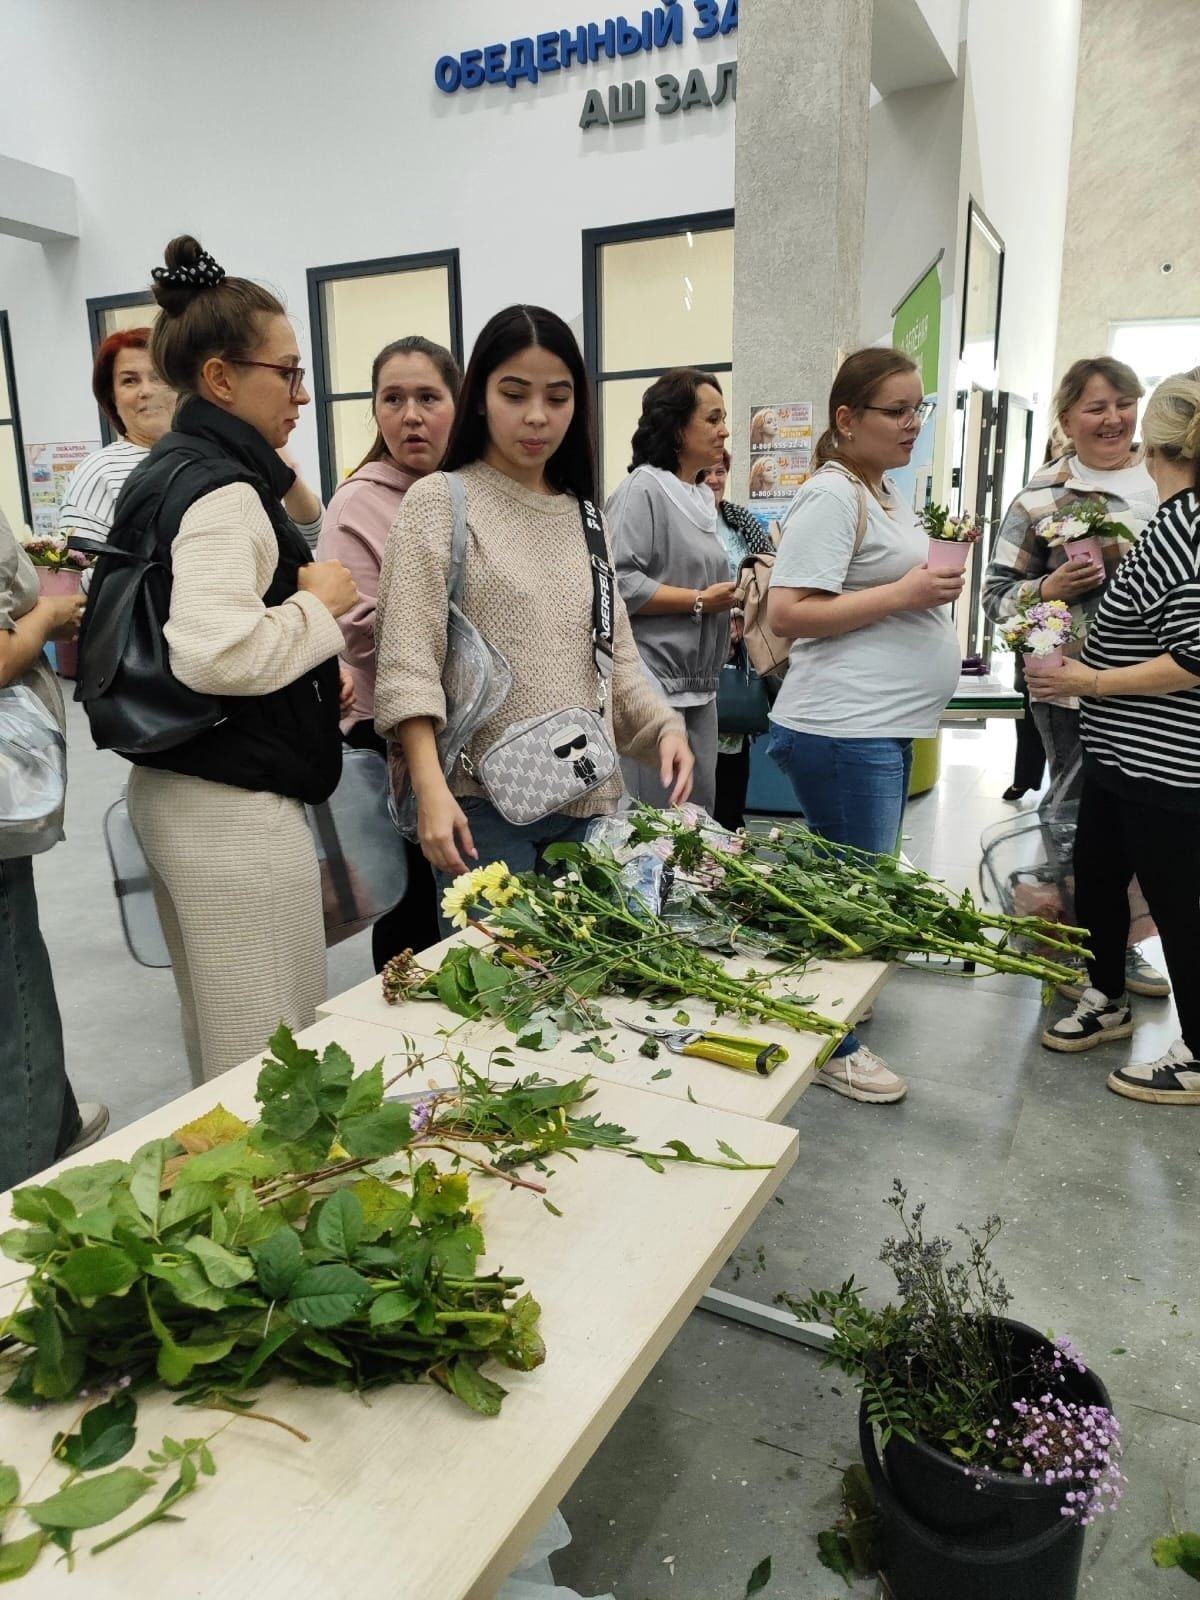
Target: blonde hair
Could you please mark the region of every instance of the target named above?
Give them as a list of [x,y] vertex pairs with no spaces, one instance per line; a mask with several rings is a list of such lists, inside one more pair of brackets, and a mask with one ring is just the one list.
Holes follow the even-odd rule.
[[1195,485],[1200,488],[1200,368],[1190,372],[1173,375],[1158,385],[1148,402],[1143,421],[1143,437],[1146,445],[1170,460],[1186,461],[1193,464]]

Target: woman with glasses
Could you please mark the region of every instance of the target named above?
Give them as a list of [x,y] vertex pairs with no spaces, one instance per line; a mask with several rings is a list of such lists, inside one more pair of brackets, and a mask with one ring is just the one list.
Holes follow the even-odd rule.
[[[129,812],[146,856],[179,993],[190,1062],[195,1078],[213,1078],[258,1052],[282,1020],[295,1030],[310,1025],[325,991],[325,956],[319,870],[303,807],[329,798],[341,769],[339,654],[344,642],[337,619],[355,603],[358,590],[340,561],[315,562],[283,505],[295,478],[279,457],[308,399],[294,331],[278,299],[250,279],[228,277],[193,237],[174,239],[153,277],[160,314],[150,346],[157,369],[182,398],[173,428],[179,443],[151,456],[130,478],[108,544],[113,551],[137,542],[143,500],[172,578],[164,635],[171,672],[185,687],[216,700],[212,726],[172,747],[136,758],[128,789]],[[89,601],[88,616],[103,614],[110,562],[100,557]],[[81,648],[85,670],[90,641],[86,627]]]
[[[815,448],[815,472],[794,499],[785,517],[768,603],[770,627],[793,642],[787,674],[773,708],[770,754],[788,776],[810,828],[833,841],[880,853],[897,851],[915,740],[935,736],[941,714],[958,683],[962,655],[948,608],[963,590],[963,574],[929,570],[926,537],[914,512],[887,482],[887,471],[907,464],[927,414],[919,372],[909,357],[894,349],[868,348],[849,355],[837,373],[829,399],[829,426]],[[907,1085],[851,1032],[817,1078],[840,1095],[864,1102],[889,1103],[903,1098]]]

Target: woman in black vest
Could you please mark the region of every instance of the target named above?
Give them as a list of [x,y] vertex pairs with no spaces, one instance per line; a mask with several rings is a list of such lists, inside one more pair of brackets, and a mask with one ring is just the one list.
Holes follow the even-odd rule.
[[173,501],[156,528],[174,571],[165,635],[172,672],[187,688],[221,699],[222,720],[195,738],[137,761],[127,792],[130,814],[146,855],[179,991],[190,1064],[196,1078],[211,1079],[260,1051],[281,1020],[296,1030],[312,1024],[326,981],[319,870],[303,807],[329,798],[341,772],[339,653],[344,643],[336,619],[355,602],[358,590],[340,562],[315,562],[282,504],[295,476],[279,457],[308,398],[294,332],[276,296],[249,280],[228,277],[193,238],[174,239],[152,278],[162,314],[154,326],[150,352],[163,379],[182,396],[173,429],[129,479],[112,537],[119,544],[122,515],[135,496],[163,485],[189,452],[202,456],[183,478],[191,487],[181,516]]

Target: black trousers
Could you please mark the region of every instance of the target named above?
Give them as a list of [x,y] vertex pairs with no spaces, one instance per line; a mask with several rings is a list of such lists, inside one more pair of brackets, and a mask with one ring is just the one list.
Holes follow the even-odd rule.
[[[377,920],[372,929],[372,956],[376,972],[380,972],[390,959],[407,948],[419,953],[442,939],[438,918],[438,900],[433,871],[418,845],[397,835],[398,842],[406,851],[408,882],[405,895],[395,907]],[[386,746],[370,721],[362,720],[352,726],[344,736],[345,742],[353,747],[373,749],[386,756]]]
[[1092,986],[1114,999],[1125,991],[1125,954],[1130,922],[1128,884],[1136,874],[1160,934],[1183,1038],[1194,1058],[1200,1053],[1200,813],[1176,811],[1114,793],[1085,776],[1081,797],[1074,856],[1076,913],[1081,924],[1088,930],[1093,957],[1088,966]]
[[722,827],[734,832],[744,827],[744,815],[750,772],[751,739],[745,738],[740,751],[731,753],[718,753],[716,764],[716,780],[713,816]]
[[1042,738],[1033,718],[1030,699],[1021,656],[1018,652],[1014,686],[1023,696],[1023,716],[1016,720],[1016,748],[1012,784],[1012,788],[1032,791],[1040,789],[1045,774],[1046,758]]

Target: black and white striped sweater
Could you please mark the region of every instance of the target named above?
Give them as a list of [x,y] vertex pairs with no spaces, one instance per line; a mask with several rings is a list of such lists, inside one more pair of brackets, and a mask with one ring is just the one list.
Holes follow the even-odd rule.
[[[1132,667],[1167,653],[1187,671],[1200,677],[1200,495],[1189,489],[1167,499],[1113,575],[1086,638],[1080,660],[1087,666],[1098,669]],[[1094,697],[1081,699],[1081,732],[1087,774],[1104,786],[1174,810],[1200,811],[1200,689],[1199,685],[1163,695]]]

